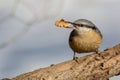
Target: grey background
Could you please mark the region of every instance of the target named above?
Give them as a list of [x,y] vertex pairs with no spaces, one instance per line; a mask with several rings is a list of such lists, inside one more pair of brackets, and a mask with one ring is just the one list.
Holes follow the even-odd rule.
[[[11,78],[23,73],[26,72],[32,71],[39,68],[48,66],[51,64],[55,64],[68,60],[72,59],[73,53],[71,49],[69,48],[68,41],[69,34],[72,30],[70,29],[59,28],[54,25],[55,21],[64,18],[65,20],[74,21],[77,19],[86,19],[90,20],[100,29],[102,33],[104,38],[100,50],[104,50],[106,48],[112,47],[120,42],[120,36],[119,38],[120,30],[120,1],[118,0],[65,0],[50,0],[52,1],[46,0],[0,0],[0,79],[6,77]],[[119,76],[109,79],[112,80],[119,80]],[[79,54],[79,56],[83,56],[88,54]]]

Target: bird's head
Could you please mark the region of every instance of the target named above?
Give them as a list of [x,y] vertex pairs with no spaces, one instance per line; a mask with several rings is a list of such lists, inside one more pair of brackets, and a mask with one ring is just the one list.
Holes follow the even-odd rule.
[[85,31],[94,30],[98,28],[90,21],[85,19],[79,19],[75,21],[71,24],[75,27],[76,30],[83,31]]
[[74,27],[76,30],[81,32],[82,31],[86,31],[95,30],[99,35],[100,33],[101,38],[102,36],[102,35],[100,31],[96,26],[96,25],[91,22],[91,21],[84,19],[79,19],[77,20],[72,23],[71,23]]

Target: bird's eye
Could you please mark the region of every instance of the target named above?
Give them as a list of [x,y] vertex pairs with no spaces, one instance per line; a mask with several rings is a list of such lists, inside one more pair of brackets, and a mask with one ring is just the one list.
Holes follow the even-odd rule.
[[81,24],[79,25],[82,27],[85,25]]

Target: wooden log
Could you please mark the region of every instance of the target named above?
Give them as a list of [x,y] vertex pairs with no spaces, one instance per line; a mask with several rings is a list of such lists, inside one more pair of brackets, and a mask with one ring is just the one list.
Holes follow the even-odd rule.
[[120,44],[117,45],[112,48],[110,48],[97,54],[92,54],[82,57],[81,57],[76,60],[71,60],[67,61],[54,65],[48,66],[50,67],[43,68],[30,72],[23,74],[20,75],[11,79],[12,80],[108,80],[109,78],[119,74],[120,72]]

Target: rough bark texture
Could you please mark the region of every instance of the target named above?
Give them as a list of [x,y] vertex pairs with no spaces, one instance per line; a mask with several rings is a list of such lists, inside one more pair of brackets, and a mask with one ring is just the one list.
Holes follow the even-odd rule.
[[99,53],[100,54],[92,54],[82,57],[78,58],[75,62],[75,60],[72,60],[60,63],[55,65],[51,65],[50,67],[43,68],[27,73],[20,75],[10,80],[107,80],[107,79],[120,73],[120,44],[116,45],[115,47],[111,48],[108,49],[104,51]]

